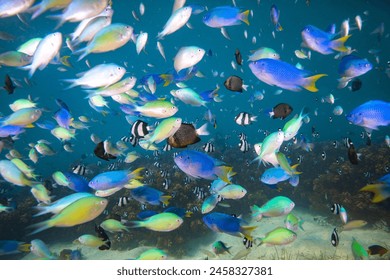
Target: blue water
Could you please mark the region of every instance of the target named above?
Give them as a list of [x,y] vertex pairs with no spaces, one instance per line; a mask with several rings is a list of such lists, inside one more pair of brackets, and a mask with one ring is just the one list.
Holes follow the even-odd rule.
[[[173,69],[173,58],[180,47],[194,45],[205,49],[207,54],[197,65],[205,77],[195,77],[184,83],[198,92],[212,89],[219,85],[219,95],[223,101],[219,103],[209,103],[208,108],[215,114],[218,126],[214,129],[209,124],[210,136],[201,136],[202,142],[194,147],[199,148],[209,140],[224,139],[217,143],[215,157],[225,160],[228,165],[233,165],[242,183],[252,176],[257,183],[262,172],[254,164],[247,168],[242,165],[255,157],[252,146],[249,153],[244,154],[239,151],[237,135],[241,132],[246,134],[251,145],[263,141],[266,132],[272,132],[283,127],[286,121],[306,107],[310,110],[310,122],[303,125],[299,132],[316,144],[326,147],[317,149],[304,157],[318,161],[321,151],[330,147],[333,141],[342,142],[343,137],[351,137],[358,148],[365,148],[365,140],[360,138],[364,128],[347,123],[345,114],[368,100],[379,99],[389,102],[390,79],[386,72],[390,55],[390,43],[388,29],[390,7],[388,1],[301,1],[234,1],[242,11],[250,9],[253,14],[249,19],[250,25],[243,24],[226,28],[231,40],[224,38],[219,29],[210,28],[202,22],[203,13],[191,16],[189,21],[191,28],[186,26],[162,39],[167,61],[163,59],[156,48],[156,34],[162,30],[171,13],[173,1],[142,1],[146,8],[145,14],[140,17],[138,8],[141,1],[114,1],[113,5],[114,13],[112,22],[130,24],[134,29],[134,33],[147,32],[149,36],[145,51],[137,55],[134,42],[130,42],[115,51],[98,54],[89,54],[86,58],[91,66],[103,63],[115,63],[122,66],[126,64],[127,76],[133,75],[139,80],[148,73],[161,74]],[[5,66],[0,68],[0,78],[8,74],[13,78],[22,81],[23,88],[17,88],[14,94],[1,93],[0,113],[5,116],[11,113],[8,105],[19,98],[25,98],[29,95],[45,110],[39,121],[50,120],[58,107],[55,102],[56,97],[63,100],[69,107],[74,118],[84,115],[95,122],[89,122],[89,130],[77,130],[75,141],[71,141],[74,150],[71,154],[63,150],[62,145],[49,131],[37,127],[29,129],[14,143],[14,148],[18,150],[27,164],[34,167],[35,171],[43,179],[50,178],[52,173],[59,170],[66,171],[76,163],[81,162],[103,171],[107,163],[97,166],[102,161],[93,155],[94,143],[89,139],[92,132],[102,139],[109,139],[114,143],[124,136],[128,136],[130,127],[119,107],[113,100],[107,98],[110,108],[116,113],[103,116],[89,107],[86,95],[79,86],[65,91],[67,84],[62,79],[74,79],[78,73],[88,70],[85,60],[77,61],[77,56],[73,55],[63,41],[60,56],[69,55],[73,67],[64,72],[56,70],[61,65],[50,65],[42,71],[37,70],[31,80],[31,86],[26,85],[22,80],[27,77],[27,72],[20,69]],[[312,51],[311,60],[300,60],[293,53],[300,48],[302,27],[309,24],[325,29],[330,24],[336,24],[336,32],[340,31],[341,22],[349,17],[352,37],[345,44],[355,50],[357,55],[370,61],[374,66],[372,70],[360,77],[363,87],[354,93],[349,88],[337,89],[338,69],[339,60],[333,59],[336,54],[324,55]],[[247,59],[251,50],[269,46],[279,53],[282,60],[294,65],[299,62],[304,68],[314,73],[324,73],[328,75],[317,82],[318,92],[314,93],[304,90],[295,93],[284,89],[280,95],[274,95],[279,88],[270,86],[258,80],[248,68]],[[46,16],[59,13],[54,11],[46,13],[31,21],[29,14],[23,14],[27,24],[22,23],[16,16],[0,20],[0,30],[10,33],[16,38],[11,41],[0,41],[0,52],[13,50],[32,37],[42,37],[53,32],[57,23]],[[198,128],[204,123],[205,108],[186,105],[179,100],[175,102],[179,109],[177,114],[183,121],[195,123]],[[28,158],[28,144],[41,139],[47,140],[58,153],[53,156],[39,157],[38,163],[34,165]],[[163,161],[165,169],[171,169],[174,165],[171,152],[168,157],[153,158],[152,152],[135,147],[145,157],[130,165],[131,170],[142,166],[151,168],[155,161]],[[266,111],[281,102],[290,104],[295,110],[285,121],[268,118]],[[242,93],[236,93],[226,90],[223,83],[231,75],[240,76],[249,88]],[[384,145],[385,135],[390,135],[390,127],[380,127],[379,131],[374,131],[372,135],[372,146],[367,148],[371,154]],[[258,117],[257,122],[245,127],[240,127],[233,121],[238,112],[247,112]],[[269,16],[271,4],[276,4],[280,11],[280,22],[284,31],[276,32]],[[187,1],[187,4],[198,4],[211,8],[223,5],[231,5],[232,1]],[[170,90],[177,88],[173,83],[166,87],[159,85],[155,94],[159,97],[171,100]],[[389,164],[387,156],[371,174],[372,181],[387,173],[382,167]],[[243,65],[233,69],[231,65],[237,47],[245,60]],[[75,29],[78,23],[66,23],[57,30],[65,37]],[[251,104],[248,100],[255,91],[264,91],[264,99]],[[321,174],[320,169],[310,169],[311,165],[306,160],[306,169],[300,169],[315,178]],[[322,103],[320,99],[331,93],[335,96],[335,104]],[[355,29],[354,18],[359,14],[363,20],[362,31]],[[382,22],[386,29],[381,38],[372,33]],[[20,202],[22,194],[31,198],[30,193],[19,189],[12,199]],[[333,115],[332,110],[337,105],[341,105],[345,112],[340,116]],[[340,156],[346,157],[346,150],[338,150],[337,154],[332,150],[333,158]],[[28,241],[29,237],[24,237],[25,231],[17,228],[19,238]],[[118,199],[110,198],[109,212]],[[319,137],[312,138],[312,126],[319,133]],[[240,208],[249,211],[244,197]],[[140,20],[134,20],[131,11],[136,11]],[[54,188],[54,195],[58,192],[56,199],[64,193]],[[155,119],[141,118],[151,124],[155,123]],[[144,91],[138,82],[135,90]],[[21,188],[5,183],[6,188]],[[380,210],[388,209],[388,204],[381,205]],[[277,193],[266,190],[271,198]],[[297,157],[297,151],[291,151],[291,157]],[[363,172],[361,167],[355,176],[361,176]],[[361,184],[350,192],[355,192],[365,184]],[[2,239],[12,239],[12,236],[2,235]],[[208,181],[200,181],[203,187],[207,186]],[[6,150],[1,153],[1,159],[5,158]],[[330,161],[323,168],[330,168]],[[57,232],[69,229],[53,229]],[[176,170],[184,179],[184,174]],[[0,213],[0,218],[8,213]],[[161,149],[165,142],[158,145]],[[155,181],[162,181],[156,176]],[[252,42],[254,36],[257,42]],[[161,189],[161,185],[154,186]]]

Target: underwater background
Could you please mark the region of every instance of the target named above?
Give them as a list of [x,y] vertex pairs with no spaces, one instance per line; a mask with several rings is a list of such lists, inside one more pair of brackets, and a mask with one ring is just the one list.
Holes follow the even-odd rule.
[[[87,171],[84,175],[88,180],[110,169],[121,170],[143,168],[141,181],[171,196],[169,206],[177,206],[193,213],[188,217],[183,217],[183,225],[170,232],[158,232],[142,228],[130,228],[127,232],[107,233],[111,241],[110,250],[101,250],[72,243],[82,234],[95,234],[94,226],[109,218],[130,221],[138,220],[137,214],[146,209],[161,212],[168,206],[143,205],[135,199],[129,199],[125,205],[117,205],[121,199],[131,197],[127,188],[107,197],[108,204],[104,212],[92,221],[72,227],[56,227],[31,235],[30,225],[43,221],[43,217],[33,217],[37,203],[28,186],[17,186],[3,179],[0,184],[1,203],[14,209],[8,212],[0,212],[0,240],[14,240],[29,243],[34,239],[41,239],[58,256],[64,248],[92,252],[90,259],[134,258],[123,253],[144,246],[163,249],[171,259],[196,259],[213,258],[211,244],[219,239],[231,246],[231,253],[254,250],[242,256],[251,259],[265,258],[308,259],[353,259],[352,238],[356,238],[365,248],[377,244],[385,248],[389,247],[390,204],[389,199],[373,204],[371,193],[358,191],[365,186],[376,182],[390,171],[390,146],[385,140],[390,134],[390,126],[382,126],[372,132],[370,142],[363,127],[349,123],[345,115],[358,106],[370,100],[390,101],[390,41],[388,32],[390,9],[390,1],[266,1],[186,1],[185,6],[194,4],[202,11],[198,14],[192,14],[187,25],[160,40],[165,52],[166,61],[156,48],[157,38],[172,12],[173,1],[140,1],[112,0],[112,23],[123,23],[134,27],[133,35],[146,31],[149,35],[145,50],[137,54],[135,45],[132,41],[113,51],[102,53],[92,53],[80,61],[65,44],[65,38],[77,28],[78,22],[66,22],[56,30],[64,35],[59,56],[69,56],[70,66],[50,63],[43,71],[37,70],[30,80],[26,71],[18,67],[0,66],[0,78],[9,75],[19,86],[12,95],[1,91],[0,111],[3,117],[11,113],[9,105],[18,99],[31,97],[42,110],[42,115],[37,122],[54,121],[53,117],[58,108],[56,98],[67,104],[74,119],[84,115],[88,118],[87,129],[77,129],[75,138],[70,140],[72,153],[63,149],[64,143],[55,138],[50,131],[35,124],[11,142],[9,138],[0,155],[3,160],[12,148],[19,152],[23,161],[35,171],[37,181],[44,182],[53,201],[74,193],[71,189],[55,184],[51,174],[57,171],[72,171],[72,167],[83,165]],[[218,87],[219,103],[212,100],[205,106],[195,107],[176,99],[174,103],[178,108],[176,116],[198,128],[209,121],[204,118],[209,109],[214,118],[208,125],[209,135],[200,136],[201,141],[186,148],[163,151],[165,141],[159,144],[158,154],[127,143],[128,148],[123,154],[136,150],[140,157],[130,164],[123,162],[124,156],[106,162],[94,154],[95,144],[91,139],[91,133],[114,144],[124,136],[130,136],[131,126],[119,104],[107,96],[109,111],[103,114],[90,107],[86,93],[79,87],[66,89],[69,85],[64,79],[75,79],[77,73],[87,71],[89,67],[104,63],[114,63],[126,68],[126,75],[138,78],[134,90],[141,94],[146,91],[142,78],[148,74],[163,74],[173,70],[173,59],[182,46],[198,46],[207,52],[196,65],[199,74],[183,82],[198,93]],[[242,237],[213,232],[204,223],[200,209],[205,198],[209,196],[208,188],[212,180],[190,178],[176,166],[173,154],[187,149],[205,152],[203,147],[208,141],[214,145],[215,151],[208,154],[230,166],[236,174],[231,181],[244,187],[247,192],[244,197],[236,200],[226,199],[213,211],[240,216],[251,225],[257,226],[254,236],[263,236],[277,226],[284,226],[283,218],[266,217],[256,222],[251,215],[251,205],[260,206],[276,196],[284,196],[294,201],[296,214],[302,218],[304,231],[298,228],[296,241],[281,247],[289,253],[275,255],[275,249],[264,255],[255,245],[247,249]],[[338,89],[340,59],[336,59],[337,51],[327,56],[311,50],[311,59],[300,59],[293,52],[301,49],[301,30],[309,24],[324,30],[331,24],[335,24],[338,33],[342,22],[349,18],[351,36],[345,44],[355,50],[353,54],[366,59],[373,65],[372,69],[360,77],[363,86],[354,92],[349,86]],[[312,149],[306,150],[290,140],[283,143],[280,149],[291,161],[291,165],[298,164],[299,184],[295,188],[286,181],[277,183],[277,188],[264,185],[259,178],[271,166],[252,162],[257,155],[253,147],[271,133],[280,129],[303,109],[309,113],[296,137],[312,144]],[[248,56],[259,47],[269,47],[276,51],[282,60],[293,65],[299,64],[314,74],[328,74],[316,82],[318,92],[281,90],[258,80],[248,67]],[[56,21],[46,15],[59,14],[60,10],[46,12],[33,20],[30,13],[22,13],[23,22],[16,16],[0,18],[0,31],[8,33],[10,37],[0,41],[0,53],[13,50],[31,38],[42,37],[55,31]],[[230,38],[223,36],[220,28],[210,28],[201,19],[212,7],[236,5],[242,11],[249,10],[249,25],[244,23],[223,28]],[[367,222],[364,227],[340,234],[340,246],[346,250],[337,256],[331,241],[332,229],[343,226],[339,216],[330,211],[333,204],[340,204],[347,210],[349,220],[363,220]],[[29,144],[42,139],[48,141],[56,153],[51,156],[40,156],[36,164],[28,158]],[[270,118],[267,112],[279,103],[288,103],[294,111],[284,120]],[[228,90],[223,84],[230,75],[238,75],[249,88],[241,93]],[[170,91],[179,87],[173,82],[167,85],[158,84],[154,95],[160,98],[173,99]],[[7,253],[7,249],[1,249],[0,259],[32,259],[37,257],[27,252]],[[241,111],[257,116],[257,120],[246,126],[239,126],[234,119]],[[357,165],[349,161],[345,138],[351,139],[360,158]],[[270,9],[273,4],[277,5],[283,30],[277,31],[270,18]],[[244,133],[250,148],[245,153],[240,150],[239,133]],[[238,48],[243,58],[243,65],[237,65],[235,55]],[[162,119],[135,117],[153,125]],[[358,14],[362,19],[362,29],[357,29],[354,19]],[[332,112],[337,104],[344,109],[340,116]],[[389,259],[389,254],[383,254],[369,257]],[[140,15],[139,9],[141,2],[145,8],[145,13]],[[334,102],[327,102],[330,94],[334,95]],[[312,240],[323,246],[319,249]],[[302,247],[293,248],[299,241]],[[228,253],[221,258],[232,258]]]

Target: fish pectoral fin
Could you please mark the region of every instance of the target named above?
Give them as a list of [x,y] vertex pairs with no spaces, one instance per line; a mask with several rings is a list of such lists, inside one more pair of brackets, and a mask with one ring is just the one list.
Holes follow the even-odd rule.
[[315,83],[321,78],[325,76],[329,76],[326,74],[319,74],[305,78],[304,79],[304,84],[302,85],[305,89],[310,91],[313,92],[317,92],[318,90],[318,88],[316,88],[316,84]]

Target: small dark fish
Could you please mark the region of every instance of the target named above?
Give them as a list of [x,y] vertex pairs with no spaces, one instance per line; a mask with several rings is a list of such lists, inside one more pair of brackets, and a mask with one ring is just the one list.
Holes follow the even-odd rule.
[[111,246],[111,242],[108,236],[103,228],[99,225],[96,225],[95,223],[95,232],[97,233],[98,237],[102,239],[102,241],[105,241],[105,244],[101,245],[99,248],[99,250],[109,250]]
[[9,33],[2,31],[0,31],[0,40],[7,41],[13,41],[15,38],[15,36]]
[[279,119],[283,120],[290,115],[293,110],[293,109],[289,104],[285,103],[280,103],[276,105],[275,105],[272,110],[273,111],[269,112],[269,116],[273,118],[274,119]]
[[161,163],[157,161],[156,162],[155,161],[153,165],[156,167],[159,168],[161,167]]
[[110,154],[106,153],[105,149],[104,148],[104,141],[101,141],[101,142],[97,144],[94,150],[94,154],[98,157],[104,160],[109,161],[111,159],[116,159],[116,156],[114,156]]
[[332,116],[329,116],[329,122],[332,123],[333,121],[333,120]]
[[242,56],[239,49],[236,49],[235,54],[235,58],[238,65],[242,65],[243,60],[242,57]]
[[360,79],[357,78],[352,81],[351,90],[352,92],[360,90],[362,86],[362,83]]
[[14,92],[15,88],[16,88],[12,81],[12,80],[8,74],[6,74],[5,79],[5,85],[3,87],[8,93],[9,94],[15,93]]
[[236,92],[243,92],[244,89],[246,91],[248,86],[243,84],[243,79],[238,76],[232,75],[225,80],[224,85],[228,90]]
[[335,203],[331,206],[331,207],[330,209],[333,214],[338,215],[340,212],[340,208],[341,210],[342,205]]
[[326,153],[324,150],[321,154],[322,159],[325,160],[326,160]]
[[337,148],[338,146],[338,142],[337,141],[333,141],[332,145],[333,145],[334,148]]
[[356,152],[353,144],[352,143],[348,149],[348,158],[351,163],[355,165],[359,164],[358,163],[358,154]]
[[173,147],[178,148],[184,148],[188,146],[189,145],[197,143],[201,140],[199,137],[198,133],[193,124],[183,123],[182,123],[180,127],[176,132],[176,133],[171,136],[167,139],[168,144]]
[[298,163],[302,163],[303,159],[303,156],[301,155],[300,154],[297,158]]
[[372,136],[371,132],[366,132],[366,137],[367,135],[366,139],[367,137],[366,141],[366,145],[369,146],[370,146],[372,142],[371,141],[371,134]]
[[337,230],[337,228],[334,228],[334,229],[331,235],[331,244],[335,247],[337,247],[339,243],[339,238]]
[[378,253],[381,257],[382,256],[388,252],[388,249],[385,248],[379,245],[371,245],[373,246],[369,246],[367,251],[369,255],[378,255]]

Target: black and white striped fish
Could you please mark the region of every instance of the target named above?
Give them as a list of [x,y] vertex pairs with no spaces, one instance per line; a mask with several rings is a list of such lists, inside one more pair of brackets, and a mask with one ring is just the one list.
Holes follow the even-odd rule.
[[111,171],[116,170],[119,168],[119,163],[117,162],[113,162],[115,163],[111,163],[107,168],[107,170]]
[[212,142],[208,142],[202,146],[203,150],[207,153],[210,153],[215,151],[215,148],[213,143]]
[[241,132],[238,136],[239,136],[239,140],[241,141],[242,140],[247,140],[247,138],[246,134],[245,134]]
[[164,189],[167,190],[169,189],[170,184],[170,180],[168,178],[164,178],[163,183],[164,184],[162,184]]
[[131,143],[132,137],[133,136],[123,136],[123,138],[122,136],[120,140],[122,140],[120,141]]
[[122,207],[128,204],[130,200],[130,198],[125,196],[121,197],[118,199],[118,201],[117,205],[120,207]]
[[239,144],[238,145],[240,149],[240,151],[244,153],[249,151],[249,145],[247,141],[245,140],[241,140]]
[[235,118],[235,122],[239,125],[243,126],[250,125],[253,121],[257,121],[257,116],[254,116],[250,114],[245,112],[240,112]]
[[83,176],[86,174],[87,169],[85,165],[80,164],[78,165],[77,165],[73,167],[72,166],[72,171],[75,175],[76,174]]
[[203,188],[199,187],[195,187],[194,192],[194,193],[197,197],[199,200],[203,200],[206,196],[206,192]]
[[157,161],[153,163],[154,166],[160,168],[161,167],[161,163]]
[[144,138],[149,132],[150,127],[147,126],[149,125],[145,122],[140,120],[138,120],[133,123],[131,128],[130,133],[133,138],[131,142],[133,146],[135,146],[140,138]]
[[160,153],[158,150],[154,150],[153,152],[153,156],[156,157],[157,157],[161,154]]
[[167,143],[166,143],[163,148],[163,151],[168,151],[172,150],[172,146]]
[[338,215],[340,212],[340,210],[342,206],[341,204],[334,203],[331,207],[330,209],[333,214]]
[[160,176],[163,178],[165,178],[169,176],[169,172],[165,170],[161,170],[160,172]]
[[334,229],[331,235],[331,244],[335,247],[337,247],[339,243],[339,237],[338,233],[337,228],[334,228]]

